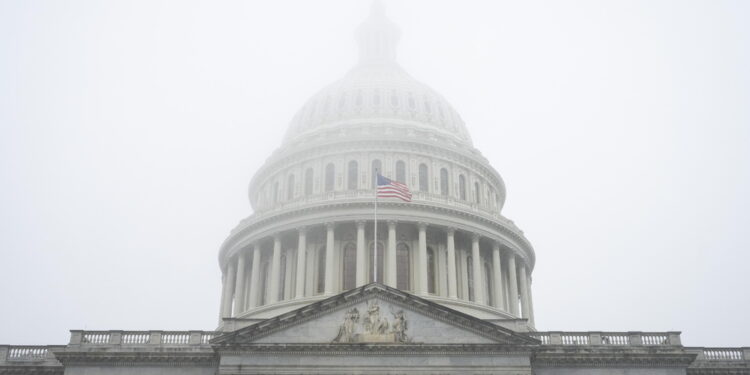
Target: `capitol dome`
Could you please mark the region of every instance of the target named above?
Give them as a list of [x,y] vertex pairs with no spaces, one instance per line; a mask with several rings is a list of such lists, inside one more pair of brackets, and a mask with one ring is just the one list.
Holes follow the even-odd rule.
[[[482,319],[522,331],[534,328],[531,288],[531,274],[535,260],[534,249],[517,226],[501,214],[507,191],[500,175],[473,145],[464,123],[452,106],[440,94],[412,78],[396,63],[396,46],[401,32],[386,18],[382,5],[376,1],[369,16],[356,32],[360,61],[344,78],[319,91],[295,114],[282,144],[250,180],[248,194],[254,213],[239,223],[222,245],[219,255],[223,286],[221,309],[222,324],[248,325],[376,281]],[[377,175],[402,183],[412,192],[411,201],[375,197]]]
[[471,139],[460,116],[442,96],[427,86],[415,80],[399,66],[395,60],[397,43],[400,36],[398,28],[386,18],[382,4],[375,2],[369,18],[357,29],[357,40],[360,52],[360,62],[344,78],[325,88],[308,100],[293,119],[286,135],[285,142],[303,138],[321,128],[332,128],[349,125],[361,119],[371,120],[376,118],[406,127],[424,128],[451,137],[464,144],[471,145]]

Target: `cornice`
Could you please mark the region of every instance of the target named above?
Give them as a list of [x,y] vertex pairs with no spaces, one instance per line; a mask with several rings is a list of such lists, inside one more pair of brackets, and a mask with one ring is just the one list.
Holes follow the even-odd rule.
[[344,356],[359,355],[478,355],[508,355],[529,356],[532,350],[532,346],[496,344],[360,344],[326,344],[248,344],[229,347],[216,348],[219,355],[241,355],[249,353],[262,353],[288,355],[323,354],[327,356],[346,355]]
[[54,352],[55,356],[64,366],[77,365],[94,365],[99,364],[109,366],[135,366],[152,365],[157,364],[161,366],[179,367],[186,366],[214,366],[218,364],[218,358],[215,352],[209,348],[201,351],[178,352],[174,351],[164,351],[160,348],[154,348],[150,350],[134,351],[108,351],[104,352],[72,351]]
[[618,366],[623,366],[639,368],[657,368],[668,367],[687,368],[694,360],[697,355],[686,352],[680,348],[659,349],[655,348],[619,348],[565,347],[564,349],[544,347],[538,347],[531,356],[532,367],[558,368],[571,367],[604,368]]

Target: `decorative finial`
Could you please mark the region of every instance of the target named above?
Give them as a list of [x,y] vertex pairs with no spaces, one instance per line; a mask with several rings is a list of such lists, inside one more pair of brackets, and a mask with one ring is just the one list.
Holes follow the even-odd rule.
[[386,17],[385,12],[385,7],[382,1],[378,0],[374,0],[371,5],[370,15],[359,27],[356,35],[359,46],[360,56],[360,64],[387,63],[391,63],[395,62],[396,52],[396,46],[400,36],[400,32],[397,26]]

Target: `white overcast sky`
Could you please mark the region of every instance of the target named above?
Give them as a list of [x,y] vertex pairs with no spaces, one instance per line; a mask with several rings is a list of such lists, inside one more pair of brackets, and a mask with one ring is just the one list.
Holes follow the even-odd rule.
[[[369,1],[0,1],[0,344],[66,344],[69,329],[215,329],[221,288],[216,252],[230,229],[251,212],[245,191],[252,175],[279,144],[293,113],[316,91],[345,74],[357,60],[353,31],[368,13]],[[686,346],[750,346],[750,90],[750,1],[474,1],[386,1],[388,15],[403,29],[398,60],[413,76],[442,93],[462,115],[478,149],[503,176],[508,192],[504,214],[519,225],[537,251],[533,294],[539,330],[681,330]]]

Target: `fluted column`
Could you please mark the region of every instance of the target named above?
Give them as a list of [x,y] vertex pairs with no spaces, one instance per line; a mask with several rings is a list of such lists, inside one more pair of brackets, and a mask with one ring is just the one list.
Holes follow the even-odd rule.
[[236,280],[236,271],[237,263],[229,259],[227,266],[227,275],[225,285],[225,294],[223,300],[222,313],[222,317],[232,317],[232,305]]
[[334,268],[334,223],[326,223],[327,237],[326,241],[325,256],[325,282],[324,291],[326,295],[332,295],[335,293],[334,282],[335,271]]
[[274,303],[278,301],[279,293],[280,262],[281,250],[281,239],[279,235],[275,235],[274,240],[273,251],[271,263],[271,267],[269,291],[268,303],[270,304]]
[[450,298],[457,299],[457,271],[456,266],[455,243],[455,228],[447,228],[447,240],[448,284],[448,297]]
[[528,284],[528,280],[527,276],[526,267],[523,263],[517,266],[519,272],[518,277],[520,284],[521,297],[521,301],[522,317],[525,318],[530,319],[529,313],[530,309],[529,303]]
[[258,302],[258,296],[260,285],[260,262],[261,250],[259,245],[255,245],[252,251],[252,262],[251,275],[250,290],[248,308],[251,309],[257,306]]
[[356,256],[356,286],[358,287],[367,284],[367,276],[366,258],[365,229],[366,221],[356,221],[357,231]]
[[472,266],[474,270],[473,274],[474,294],[474,302],[481,304],[485,303],[484,287],[485,287],[482,276],[482,264],[480,256],[480,251],[479,242],[480,236],[475,233],[472,237]]
[[237,262],[237,266],[235,290],[234,316],[238,316],[244,311],[245,301],[245,287],[246,277],[245,273],[246,259],[246,252],[243,248],[239,253]]
[[428,286],[427,263],[426,238],[426,230],[427,224],[419,222],[418,225],[419,234],[418,237],[418,264],[419,288],[420,294],[424,295],[428,295]]
[[492,278],[493,282],[493,296],[495,303],[495,308],[500,309],[503,307],[504,296],[503,295],[503,286],[502,282],[503,278],[502,268],[501,264],[500,247],[499,243],[494,243],[492,252],[493,270],[494,274]]
[[298,230],[298,242],[296,275],[295,298],[304,298],[306,274],[306,256],[307,252],[306,237],[307,227],[300,227]]
[[385,273],[386,277],[386,285],[395,288],[397,287],[397,263],[396,240],[396,221],[388,221],[388,243],[387,252],[386,256],[387,262]]
[[515,254],[511,251],[508,256],[508,260],[507,264],[509,280],[509,295],[510,313],[515,316],[519,316],[518,307],[518,290],[516,270],[516,265]]

